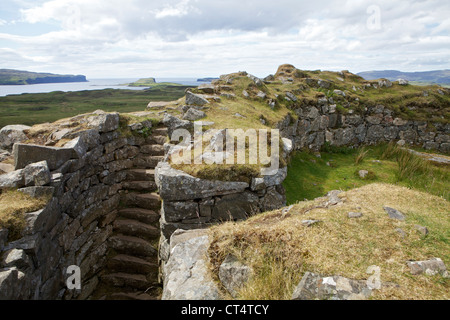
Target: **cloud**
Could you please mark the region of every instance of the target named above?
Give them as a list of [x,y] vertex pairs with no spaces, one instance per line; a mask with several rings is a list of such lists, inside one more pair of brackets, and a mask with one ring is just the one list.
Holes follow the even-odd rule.
[[[430,65],[441,68],[450,68],[450,8],[446,0],[424,1],[397,1],[377,0],[367,3],[355,0],[339,1],[255,0],[244,1],[240,0],[217,1],[205,0],[168,0],[164,1],[130,0],[125,2],[121,0],[43,0],[37,3],[29,1],[21,10],[23,28],[32,28],[36,30],[43,24],[56,26],[51,32],[46,31],[36,36],[20,36],[5,32],[0,34],[0,48],[2,39],[16,43],[14,49],[24,57],[36,57],[42,67],[78,73],[80,69],[102,76],[121,75],[131,76],[138,73],[143,76],[152,74],[196,76],[199,72],[209,75],[245,70],[262,76],[274,72],[280,63],[293,63],[299,68],[361,71],[372,69],[402,68],[411,71],[426,68]],[[9,64],[21,65],[15,60]],[[113,68],[113,64],[118,64],[121,68]]]

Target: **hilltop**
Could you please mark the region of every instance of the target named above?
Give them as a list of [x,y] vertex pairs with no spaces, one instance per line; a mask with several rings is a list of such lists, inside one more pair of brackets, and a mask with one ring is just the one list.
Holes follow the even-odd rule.
[[0,69],[0,85],[27,85],[31,84],[52,83],[82,82],[87,82],[86,76],[82,75],[63,75],[47,73],[40,73],[8,69]]

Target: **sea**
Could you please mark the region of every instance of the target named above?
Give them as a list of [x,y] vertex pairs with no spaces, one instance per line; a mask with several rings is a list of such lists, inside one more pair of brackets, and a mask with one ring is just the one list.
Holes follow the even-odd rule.
[[[115,89],[138,90],[143,90],[149,87],[128,87],[124,84],[130,83],[139,80],[138,78],[129,78],[127,79],[90,79],[86,82],[60,83],[37,84],[29,85],[0,85],[0,97],[10,95],[18,95],[28,93],[47,93],[57,91],[69,92],[76,91],[92,90]],[[168,82],[186,85],[198,86],[204,83],[208,83],[210,82],[197,81],[197,78],[156,78],[156,83]]]

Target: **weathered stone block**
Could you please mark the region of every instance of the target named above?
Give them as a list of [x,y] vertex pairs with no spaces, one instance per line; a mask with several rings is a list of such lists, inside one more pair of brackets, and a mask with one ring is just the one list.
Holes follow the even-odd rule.
[[15,169],[23,169],[28,165],[34,163],[42,161],[47,161],[48,167],[51,171],[55,170],[71,159],[77,159],[78,155],[73,148],[63,148],[49,147],[34,145],[19,144],[15,144],[13,148],[13,152],[15,161]]

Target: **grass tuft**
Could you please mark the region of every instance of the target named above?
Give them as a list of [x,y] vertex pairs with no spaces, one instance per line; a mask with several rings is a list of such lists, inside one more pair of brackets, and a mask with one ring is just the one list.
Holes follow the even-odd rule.
[[8,237],[8,241],[12,241],[20,239],[24,228],[26,224],[24,214],[28,212],[33,212],[42,209],[48,203],[49,199],[47,198],[34,198],[21,192],[15,190],[11,190],[0,194],[0,229],[4,228],[9,230]]

